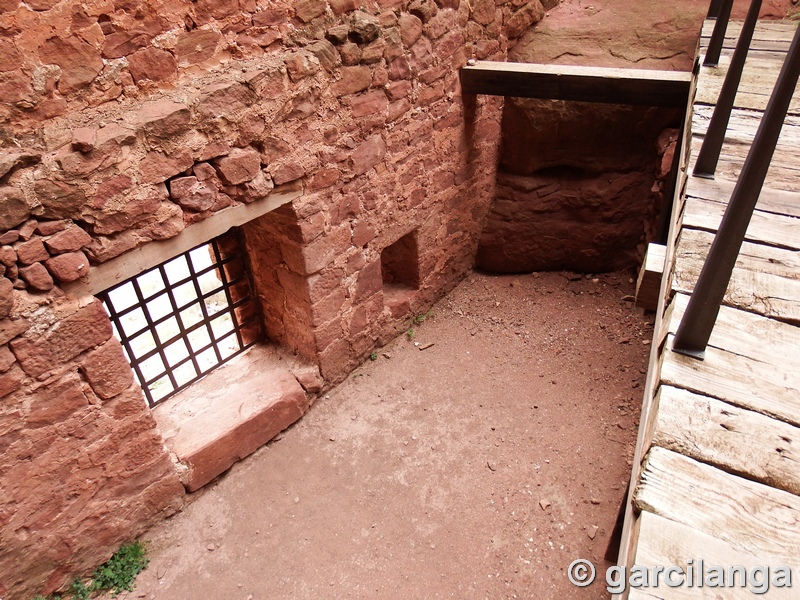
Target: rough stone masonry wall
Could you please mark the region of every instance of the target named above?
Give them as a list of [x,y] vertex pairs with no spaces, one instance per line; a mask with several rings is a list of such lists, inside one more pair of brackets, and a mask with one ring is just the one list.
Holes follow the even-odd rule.
[[[251,257],[269,335],[316,360],[329,384],[339,380],[373,348],[393,335],[414,312],[451,288],[471,264],[482,220],[493,194],[501,102],[495,99],[461,99],[457,72],[469,57],[503,59],[507,43],[544,15],[540,1],[502,0],[300,0],[293,2],[189,0],[0,0],[0,488],[0,595],[7,600],[54,589],[106,559],[124,541],[180,507],[184,495],[176,471],[98,300],[72,297],[63,290],[91,268],[142,245],[170,237],[227,207],[264,199],[276,185],[293,183],[304,191],[296,201],[244,228]],[[419,252],[420,288],[391,303],[384,299],[380,260],[382,250],[412,232]]]

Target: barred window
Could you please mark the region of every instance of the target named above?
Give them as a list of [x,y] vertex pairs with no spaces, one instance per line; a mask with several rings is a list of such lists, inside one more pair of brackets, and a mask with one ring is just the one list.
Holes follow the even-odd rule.
[[193,383],[255,343],[258,337],[259,324],[238,232],[230,232],[164,262],[99,294],[107,310],[116,336],[122,344],[128,359],[151,407],[168,398]]

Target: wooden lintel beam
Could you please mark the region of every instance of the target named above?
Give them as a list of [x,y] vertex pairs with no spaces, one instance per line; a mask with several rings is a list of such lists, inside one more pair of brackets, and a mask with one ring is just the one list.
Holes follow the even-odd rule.
[[652,70],[502,62],[478,61],[473,65],[464,66],[461,70],[462,92],[466,94],[481,94],[544,99],[682,108],[686,107],[692,77],[692,73]]

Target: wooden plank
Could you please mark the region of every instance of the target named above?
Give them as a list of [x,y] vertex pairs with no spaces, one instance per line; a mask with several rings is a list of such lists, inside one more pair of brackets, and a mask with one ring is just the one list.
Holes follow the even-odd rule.
[[737,552],[751,553],[757,556],[768,556],[778,564],[794,565],[800,555],[800,497],[756,482],[745,480],[666,449],[653,446],[647,457],[641,479],[634,496],[635,506],[642,511],[648,511],[692,528],[702,533],[726,542]]
[[[783,59],[777,57],[771,62],[749,57],[744,69],[734,104],[735,108],[744,108],[750,110],[764,111],[774,87]],[[729,62],[729,57],[722,57],[718,68],[701,67],[698,82],[697,93],[695,97],[695,103],[700,104],[714,105],[717,101],[728,70]],[[789,113],[797,115],[800,110],[800,89],[796,91],[790,104]]]
[[74,296],[95,295],[123,281],[141,273],[171,258],[187,251],[224,233],[232,227],[239,226],[292,201],[304,192],[296,185],[288,184],[275,189],[266,197],[248,204],[242,204],[226,208],[185,229],[175,237],[166,240],[152,242],[129,251],[104,263],[91,267],[87,278],[63,286],[67,293]]
[[729,472],[800,496],[800,453],[793,453],[792,448],[800,446],[800,428],[755,412],[740,408],[724,402],[664,384],[659,391],[657,399],[657,415],[653,428],[651,445],[658,446],[680,453]]
[[478,61],[473,65],[462,67],[460,74],[463,93],[575,101],[685,108],[687,101],[692,77],[690,73],[650,70],[502,62]]
[[[752,216],[745,236],[746,240],[777,247],[796,250],[800,249],[800,218],[786,216],[755,210]],[[727,197],[721,201],[714,201],[690,197],[686,200],[683,219],[683,226],[712,232],[716,232],[727,207]]]
[[635,305],[654,312],[657,308],[661,281],[664,271],[666,251],[666,246],[659,244],[649,243],[645,256],[637,281],[635,297]]
[[[735,109],[732,113],[730,123],[720,155],[720,160],[715,175],[716,179],[736,181],[740,173],[761,120],[761,113],[739,109]],[[795,151],[800,145],[800,116],[787,115],[765,182],[766,186],[775,189],[794,191],[800,189],[800,161],[796,160]],[[695,105],[693,118],[691,164],[695,162],[705,133],[713,111],[713,107],[699,105]]]
[[[800,354],[796,350],[800,345],[800,328],[756,314],[725,306],[721,306],[709,342],[711,346],[733,352],[746,358],[772,364],[786,369],[790,375],[796,374],[800,378]],[[682,319],[690,297],[685,294],[679,293],[674,296],[666,325],[668,333],[675,333]]]
[[660,370],[662,384],[677,386],[773,417],[791,424],[800,425],[800,397],[797,391],[797,376],[792,376],[790,380],[782,367],[752,360],[729,351],[712,347],[707,347],[705,360],[701,361],[670,351],[674,336],[670,334],[667,339],[667,344]]
[[[671,600],[720,600],[722,592],[726,600],[752,600],[754,596],[751,586],[718,588],[705,585],[699,587],[701,563],[704,572],[713,567],[743,566],[748,572],[755,567],[769,567],[772,573],[777,566],[791,567],[794,579],[800,562],[796,559],[792,564],[782,565],[780,559],[773,556],[735,548],[730,544],[685,525],[646,511],[641,514],[639,521],[639,542],[636,555],[636,564],[649,568],[656,566],[680,566],[685,574],[691,573],[692,586],[687,585],[690,578],[686,577],[687,584],[677,587],[667,587],[664,582],[657,587],[631,589],[629,600],[660,600],[667,597]],[[777,587],[771,586],[767,595],[769,599],[795,599],[797,594],[796,588]],[[692,563],[690,572],[688,562],[691,558]]]
[[[691,101],[695,94],[696,78],[692,78],[691,88],[685,109],[683,127],[687,134],[682,137],[680,148],[680,168],[673,198],[674,207],[669,219],[668,244],[666,249],[665,264],[665,271],[662,278],[654,330],[654,335],[659,335],[664,328],[663,323],[671,286],[671,274],[674,261],[675,246],[674,242],[680,230],[681,218],[681,206],[687,179],[687,163],[691,138],[690,133],[692,112]],[[646,429],[640,425],[638,430],[631,475],[625,502],[625,514],[617,564],[626,566],[632,563],[637,538],[636,515],[631,500],[638,482],[644,456],[647,449],[644,444]],[[652,342],[648,365],[648,370],[643,391],[641,417],[641,423],[647,423],[653,404],[655,392],[659,384],[660,344]],[[620,600],[620,595],[614,594],[612,600]]]
[[[791,43],[797,25],[797,21],[777,20],[760,20],[756,26],[753,37],[754,40],[776,40],[784,42],[788,45]],[[737,40],[741,32],[743,21],[735,20],[731,20],[727,25],[725,39]],[[707,44],[713,32],[715,24],[715,20],[706,19],[703,23],[701,34],[701,45],[704,39]]]
[[[796,217],[800,217],[800,193],[795,191],[777,190],[764,187],[758,199],[757,207],[759,211]],[[688,181],[686,191],[687,196],[709,200],[720,201],[727,203],[731,196],[736,183],[719,179],[713,180],[691,176]]]
[[[800,255],[798,251],[743,242],[724,300],[725,304],[794,323],[800,323]],[[677,246],[673,285],[674,290],[691,294],[713,240],[713,234],[701,230],[683,229]]]

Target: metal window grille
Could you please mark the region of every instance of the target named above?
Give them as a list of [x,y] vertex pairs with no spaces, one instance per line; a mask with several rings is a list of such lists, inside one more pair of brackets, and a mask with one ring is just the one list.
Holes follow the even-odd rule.
[[109,314],[115,334],[122,344],[126,355],[151,407],[177,393],[251,346],[256,338],[245,331],[257,326],[255,314],[245,306],[252,302],[250,285],[237,236],[226,234],[169,260],[99,294]]

